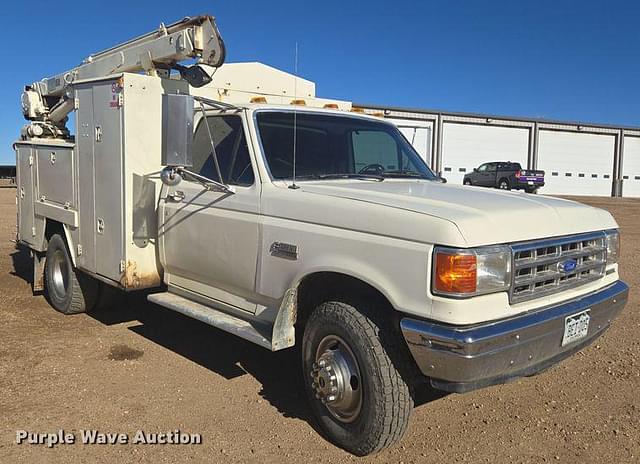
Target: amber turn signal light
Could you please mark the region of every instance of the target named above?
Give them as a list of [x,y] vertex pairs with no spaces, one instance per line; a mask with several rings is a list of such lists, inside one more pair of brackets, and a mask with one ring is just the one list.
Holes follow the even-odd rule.
[[434,283],[434,289],[438,292],[453,294],[467,294],[476,292],[477,274],[477,257],[473,254],[450,254],[439,252],[436,256]]

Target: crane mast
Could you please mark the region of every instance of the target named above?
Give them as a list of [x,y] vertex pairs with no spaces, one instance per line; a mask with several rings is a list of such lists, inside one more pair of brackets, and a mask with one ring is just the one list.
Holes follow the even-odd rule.
[[221,66],[225,59],[225,46],[213,17],[206,15],[194,17],[188,17],[169,25],[160,24],[158,29],[105,50],[91,55],[75,68],[26,86],[21,99],[23,114],[31,123],[23,128],[23,136],[28,137],[48,136],[59,137],[69,136],[66,127],[67,116],[75,107],[73,84],[86,79],[92,79],[124,72],[140,73],[144,72],[148,75],[168,77],[171,69],[177,69],[180,73],[181,77],[195,86],[209,82],[193,67],[180,66],[179,62],[190,59],[196,59],[197,63],[215,67]]

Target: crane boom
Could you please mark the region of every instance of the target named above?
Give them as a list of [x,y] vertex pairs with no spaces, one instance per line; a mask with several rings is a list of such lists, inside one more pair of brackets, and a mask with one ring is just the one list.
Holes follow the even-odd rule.
[[150,75],[163,75],[167,77],[171,68],[181,68],[177,63],[189,59],[197,59],[199,63],[217,67],[223,64],[225,57],[224,43],[212,16],[204,15],[195,17],[188,17],[169,25],[161,24],[158,29],[100,52],[91,55],[75,68],[26,86],[22,96],[23,114],[27,120],[40,121],[56,125],[62,122],[73,108],[72,83],[82,80],[101,77],[123,72],[145,72]]

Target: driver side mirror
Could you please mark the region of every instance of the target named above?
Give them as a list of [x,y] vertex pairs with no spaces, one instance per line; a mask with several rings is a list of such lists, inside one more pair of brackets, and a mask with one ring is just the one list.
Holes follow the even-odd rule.
[[173,166],[188,167],[192,165],[191,146],[193,135],[194,105],[194,100],[192,96],[181,94],[165,94],[162,98],[162,151],[161,164],[164,166]]
[[473,172],[478,172],[478,168],[473,168]]

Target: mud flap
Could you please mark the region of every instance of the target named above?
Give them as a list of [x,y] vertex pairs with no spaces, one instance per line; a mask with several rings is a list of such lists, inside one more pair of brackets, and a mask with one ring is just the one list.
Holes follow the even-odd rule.
[[33,293],[36,293],[44,291],[44,270],[46,258],[46,254],[31,250],[31,254],[33,259],[33,272],[32,289]]
[[284,349],[295,345],[295,330],[294,326],[297,319],[297,288],[289,288],[285,294],[273,326],[272,339],[272,351]]

